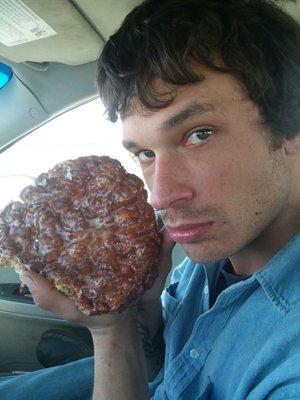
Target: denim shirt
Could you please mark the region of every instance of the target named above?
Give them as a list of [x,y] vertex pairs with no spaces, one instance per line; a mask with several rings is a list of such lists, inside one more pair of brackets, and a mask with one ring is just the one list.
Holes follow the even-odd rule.
[[220,293],[213,306],[209,309],[209,294],[225,261],[208,265],[201,265],[187,259],[174,270],[170,286],[164,291],[162,298],[165,326],[164,335],[166,350],[164,366],[154,381],[150,385],[151,400],[215,400],[283,400],[300,399],[300,233],[292,238],[284,248],[272,257],[266,265],[246,280],[233,284]]

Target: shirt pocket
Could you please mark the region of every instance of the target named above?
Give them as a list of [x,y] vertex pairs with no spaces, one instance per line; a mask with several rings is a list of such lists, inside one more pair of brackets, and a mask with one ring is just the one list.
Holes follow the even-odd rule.
[[162,295],[163,315],[163,316],[165,323],[165,329],[168,329],[174,321],[181,307],[181,305],[180,301],[176,299],[176,290],[178,286],[178,282],[177,282],[168,286],[164,291]]

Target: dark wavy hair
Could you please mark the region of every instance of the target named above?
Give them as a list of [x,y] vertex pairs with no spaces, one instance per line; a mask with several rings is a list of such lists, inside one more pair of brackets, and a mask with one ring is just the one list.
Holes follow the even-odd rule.
[[131,100],[135,98],[143,105],[151,110],[160,109],[170,104],[176,93],[171,91],[167,93],[157,93],[151,84],[155,76],[170,84],[181,85],[199,82],[205,78],[192,70],[191,62],[199,63],[215,70],[232,74],[244,85],[250,99],[257,104],[263,120],[277,137],[293,138],[300,130],[300,29],[298,23],[270,0],[146,0],[131,12],[105,45],[99,60],[97,79],[101,99],[105,105],[108,118],[113,122],[130,109]]

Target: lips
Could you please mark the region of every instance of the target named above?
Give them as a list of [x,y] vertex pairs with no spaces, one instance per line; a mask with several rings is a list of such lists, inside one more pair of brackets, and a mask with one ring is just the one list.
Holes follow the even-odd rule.
[[213,222],[207,222],[209,223],[197,224],[184,224],[176,226],[170,226],[166,225],[166,228],[172,240],[179,243],[191,243],[196,242],[204,236],[209,230],[213,224]]

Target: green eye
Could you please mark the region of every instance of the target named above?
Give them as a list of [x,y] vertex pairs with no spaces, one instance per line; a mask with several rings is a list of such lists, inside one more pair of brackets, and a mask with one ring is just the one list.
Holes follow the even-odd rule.
[[204,143],[214,132],[212,128],[200,128],[191,132],[188,136],[186,142],[188,144],[195,144]]
[[135,152],[135,156],[138,162],[143,163],[147,162],[154,158],[155,156],[154,152],[150,150],[142,150],[136,153]]

